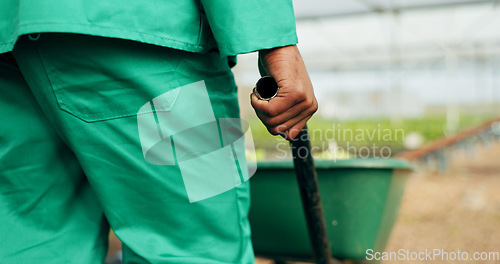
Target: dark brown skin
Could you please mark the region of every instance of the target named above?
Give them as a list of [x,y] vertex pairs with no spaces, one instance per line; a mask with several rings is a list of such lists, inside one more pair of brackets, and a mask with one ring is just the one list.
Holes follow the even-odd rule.
[[306,123],[317,110],[318,106],[310,79],[303,61],[298,49],[295,45],[266,50],[259,51],[259,62],[266,74],[274,77],[277,83],[280,88],[276,97],[268,101],[260,100],[253,93],[251,96],[251,103],[257,115],[271,134],[276,135],[280,134],[287,139],[294,139]]

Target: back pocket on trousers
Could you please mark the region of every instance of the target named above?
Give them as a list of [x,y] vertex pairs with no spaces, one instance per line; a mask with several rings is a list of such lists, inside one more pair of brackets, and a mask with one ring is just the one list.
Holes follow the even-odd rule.
[[[61,109],[87,122],[94,122],[130,116],[134,116],[144,103],[169,90],[177,88],[179,84],[176,69],[181,59],[181,55],[173,49],[124,40],[69,34],[62,37],[42,35],[41,40],[41,54],[58,103]],[[155,109],[168,111],[170,106],[165,104],[163,109]]]

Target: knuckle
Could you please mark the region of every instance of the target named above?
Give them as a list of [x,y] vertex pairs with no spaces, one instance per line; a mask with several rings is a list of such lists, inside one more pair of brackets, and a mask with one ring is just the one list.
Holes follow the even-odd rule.
[[279,114],[276,108],[272,107],[268,107],[265,111],[268,116],[272,116],[273,117],[278,115]]
[[294,95],[295,99],[297,102],[301,102],[306,100],[308,99],[305,92],[301,89],[297,91]]
[[254,100],[251,100],[250,102],[252,107],[255,109],[256,109],[256,104]]
[[302,103],[302,108],[306,113],[313,114],[317,111],[318,107],[317,101],[312,98],[308,98],[305,102]]
[[262,105],[258,103],[256,103],[253,99],[251,102],[251,106],[257,111],[262,111]]
[[317,112],[318,108],[318,103],[316,102],[315,101],[311,107],[311,110],[313,114]]
[[312,98],[307,98],[304,102],[304,103],[307,108],[311,108],[313,106],[314,102]]
[[291,133],[295,134],[296,135],[300,133],[303,128],[303,126],[299,126],[301,125],[295,127],[291,129],[290,128]]
[[282,125],[274,127],[268,129],[271,134],[276,135],[280,134],[281,133],[285,130],[285,127]]
[[278,135],[279,133],[276,128],[268,128],[269,133],[273,135]]
[[290,139],[294,139],[298,134],[300,131],[296,130],[298,129],[294,129],[289,131],[289,135]]
[[256,104],[252,104],[253,108],[258,112],[263,114],[264,115],[269,116],[273,116],[274,111],[272,107],[271,106],[267,104],[263,104],[255,103]]

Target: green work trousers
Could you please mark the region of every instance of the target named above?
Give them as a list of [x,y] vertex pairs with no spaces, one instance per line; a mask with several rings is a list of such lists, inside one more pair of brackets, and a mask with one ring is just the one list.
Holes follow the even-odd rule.
[[123,243],[124,263],[227,264],[254,262],[247,215],[249,208],[249,182],[209,198],[195,202],[189,201],[178,165],[154,165],[145,160],[139,137],[137,112],[146,102],[170,90],[204,80],[215,118],[238,118],[237,90],[232,73],[225,59],[216,52],[197,54],[133,41],[74,34],[46,34],[22,35],[11,53],[0,54],[0,264],[60,263],[83,264],[103,263],[107,252],[107,239],[110,226]]

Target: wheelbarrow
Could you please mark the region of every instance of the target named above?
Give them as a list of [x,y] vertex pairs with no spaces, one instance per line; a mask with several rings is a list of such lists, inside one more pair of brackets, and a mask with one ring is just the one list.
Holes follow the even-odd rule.
[[[367,261],[367,250],[380,253],[384,249],[397,216],[405,183],[413,169],[407,161],[396,159],[350,159],[348,160],[320,160],[315,162],[328,240],[333,258],[340,260],[350,260],[355,263],[378,263],[375,261]],[[249,216],[252,229],[252,239],[256,255],[281,261],[295,261],[314,262],[312,246],[309,240],[307,225],[292,161],[258,162],[258,170],[252,178],[251,189],[252,205]]]
[[[259,163],[257,172],[252,179],[252,186],[251,190],[252,204],[249,217],[253,232],[252,238],[256,255],[275,259],[278,264],[285,260],[312,261],[319,264],[336,262],[332,257],[343,260],[349,259],[357,263],[365,262],[368,251],[379,252],[385,248],[389,235],[397,215],[406,180],[411,170],[410,164],[406,161],[394,159],[361,159],[330,161],[318,161],[316,167],[313,161],[306,126],[291,144],[293,163],[289,161]],[[257,82],[254,92],[261,100],[270,100],[277,94],[278,88],[272,77],[263,77]]]

